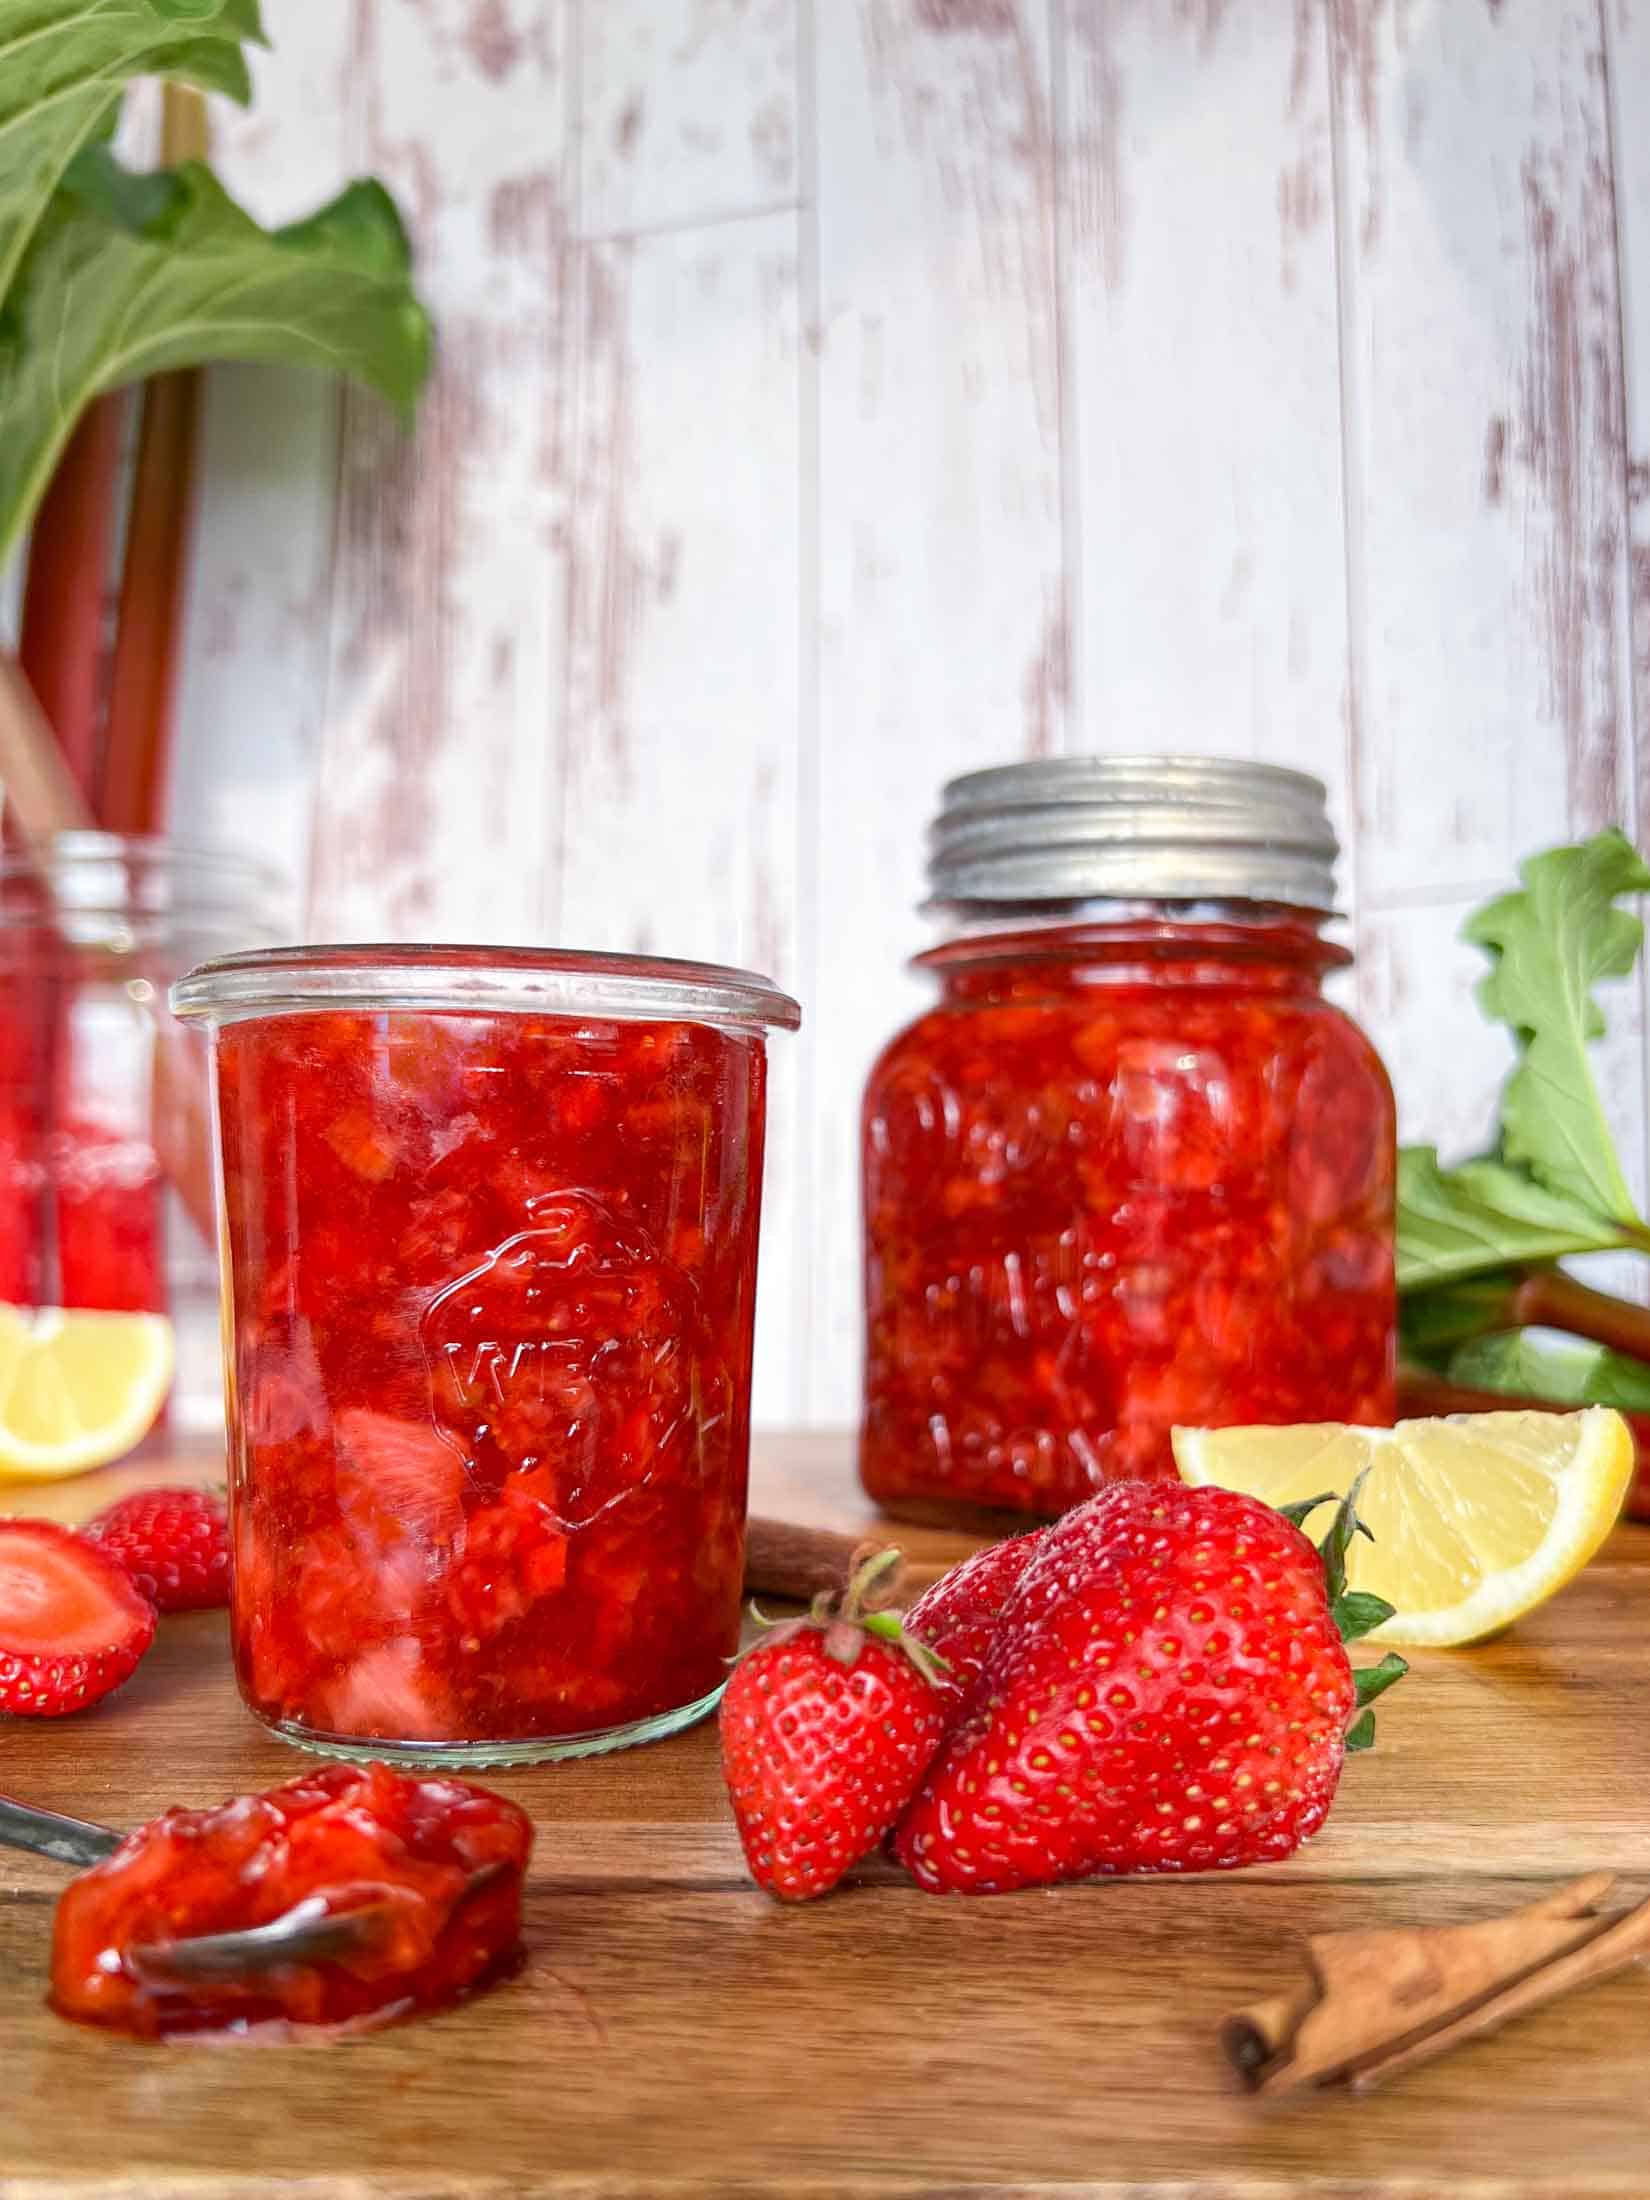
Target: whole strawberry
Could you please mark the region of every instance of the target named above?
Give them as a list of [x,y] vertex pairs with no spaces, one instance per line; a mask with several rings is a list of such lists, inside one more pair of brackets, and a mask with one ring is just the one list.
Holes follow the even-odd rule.
[[782,1900],[800,1901],[822,1895],[883,1841],[914,1793],[944,1733],[948,1703],[928,1677],[932,1663],[892,1614],[865,1609],[899,1554],[886,1550],[858,1565],[840,1603],[821,1597],[810,1616],[774,1629],[736,1664],[721,1702],[720,1726],[723,1769],[749,1868],[759,1885]]
[[[972,1697],[895,1835],[895,1852],[927,1890],[984,1893],[1104,1874],[1225,1869],[1286,1856],[1322,1824],[1334,1795],[1360,1695],[1333,1612],[1324,1559],[1289,1518],[1242,1494],[1155,1481],[1113,1485],[1048,1529],[999,1621]],[[1330,1538],[1341,1593],[1352,1515],[1343,1507]],[[1359,1633],[1388,1614],[1375,1600],[1349,1600]]]
[[224,1605],[228,1593],[229,1551],[227,1522],[223,1502],[208,1491],[192,1488],[164,1488],[136,1492],[102,1511],[85,1527],[84,1534],[120,1563],[161,1614]]
[[0,1712],[29,1717],[57,1717],[86,1708],[126,1680],[150,1645],[156,1626],[156,1613],[119,1563],[70,1530],[43,1520],[0,1519]]
[[935,1683],[957,1704],[968,1696],[981,1669],[1001,1614],[1037,1552],[1047,1531],[1039,1529],[989,1546],[973,1554],[936,1580],[905,1614],[905,1629],[934,1652],[945,1664]]

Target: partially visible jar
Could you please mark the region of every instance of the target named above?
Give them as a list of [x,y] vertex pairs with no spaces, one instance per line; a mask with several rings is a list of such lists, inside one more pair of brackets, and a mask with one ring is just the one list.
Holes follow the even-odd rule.
[[886,1510],[927,1518],[979,1512],[1053,1517],[1113,1478],[1171,1475],[1173,1425],[1391,1420],[1395,1406],[1394,1109],[1389,1080],[1369,1039],[1321,993],[1321,980],[1352,958],[1322,935],[1333,905],[1334,842],[1319,781],[1274,767],[1201,759],[1063,759],[976,773],[949,785],[931,843],[931,903],[949,936],[915,964],[939,983],[939,1002],[892,1041],[872,1069],[863,1110],[866,1348],[861,1476]]
[[44,864],[18,851],[0,855],[0,1301],[26,1308],[48,1306],[165,1314],[172,1320],[176,1358],[168,1421],[175,1431],[210,1430],[223,1421],[217,1255],[212,1212],[207,1061],[202,1039],[173,1020],[166,1000],[171,982],[203,957],[260,945],[275,934],[283,884],[277,871],[239,853],[180,844],[165,838],[78,831],[58,835]]
[[274,1732],[327,1753],[490,1764],[585,1754],[670,1733],[714,1708],[739,1641],[768,1029],[796,1027],[797,1005],[753,974],[658,959],[513,949],[383,946],[293,949],[211,963],[178,986],[174,1002],[212,1032],[221,1145],[231,1435],[232,1637],[243,1699]]

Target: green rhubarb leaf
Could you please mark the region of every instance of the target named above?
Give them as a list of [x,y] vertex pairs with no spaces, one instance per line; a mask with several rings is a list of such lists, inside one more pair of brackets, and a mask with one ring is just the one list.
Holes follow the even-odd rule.
[[1513,1295],[1519,1278],[1511,1270],[1493,1269],[1456,1283],[1412,1290],[1401,1299],[1399,1307],[1399,1332],[1401,1356],[1406,1362],[1443,1372],[1453,1351],[1466,1341],[1507,1326],[1513,1319]]
[[1510,1026],[1521,1052],[1501,1098],[1501,1152],[1506,1162],[1527,1168],[1548,1190],[1629,1228],[1643,1228],[1629,1192],[1588,1059],[1588,1046],[1604,1032],[1604,1018],[1591,989],[1601,980],[1630,973],[1644,937],[1640,918],[1617,906],[1620,897],[1650,889],[1650,870],[1621,832],[1609,829],[1578,845],[1558,848],[1531,858],[1521,868],[1522,887],[1477,911],[1465,926],[1465,937],[1489,951],[1495,965],[1477,990],[1485,1014]]
[[1445,1171],[1432,1146],[1410,1146],[1399,1154],[1397,1272],[1399,1289],[1406,1294],[1519,1263],[1552,1259],[1564,1255],[1617,1248],[1637,1242],[1636,1237],[1582,1198],[1555,1189],[1501,1159],[1477,1159]]
[[233,203],[208,169],[197,162],[155,175],[133,175],[100,143],[76,155],[25,257],[0,332],[0,563],[25,527],[82,406],[104,391],[164,371],[226,358],[323,367],[351,376],[409,413],[429,369],[430,323],[411,288],[407,239],[391,199],[377,183],[357,182],[308,220],[268,232]]
[[1650,1365],[1593,1343],[1525,1330],[1476,1337],[1451,1354],[1444,1368],[1449,1381],[1515,1397],[1534,1397],[1575,1408],[1597,1404],[1629,1412],[1650,1413]]
[[143,74],[171,78],[245,102],[251,92],[242,46],[262,39],[257,0],[0,0],[0,302],[5,302],[20,261],[64,173],[78,152],[111,126],[126,82]]

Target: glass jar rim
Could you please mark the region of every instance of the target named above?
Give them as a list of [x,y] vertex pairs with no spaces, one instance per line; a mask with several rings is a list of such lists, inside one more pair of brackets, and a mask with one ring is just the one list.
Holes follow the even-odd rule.
[[268,949],[221,957],[198,966],[171,987],[171,1007],[179,1017],[221,1024],[265,1016],[331,1010],[434,1010],[557,1014],[619,1019],[699,1022],[735,1031],[796,1030],[802,1018],[799,1004],[758,973],[695,961],[579,950],[430,943],[349,943]]
[[[190,921],[240,918],[248,908],[273,906],[287,890],[288,880],[277,866],[239,848],[173,839],[162,834],[130,834],[91,829],[75,829],[57,833],[42,851],[14,848],[0,851],[0,929],[31,924],[52,913],[114,918],[137,915]],[[49,904],[42,906],[41,888],[49,892]]]

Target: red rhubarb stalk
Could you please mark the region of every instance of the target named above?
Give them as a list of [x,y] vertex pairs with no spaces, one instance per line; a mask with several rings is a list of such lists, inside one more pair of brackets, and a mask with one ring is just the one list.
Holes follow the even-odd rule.
[[1514,1288],[1507,1327],[1539,1326],[1565,1331],[1640,1360],[1650,1361],[1650,1309],[1584,1285],[1557,1268],[1537,1268],[1524,1275]]
[[19,659],[83,797],[90,801],[98,776],[103,688],[105,605],[124,419],[123,396],[114,393],[91,403],[66,444],[36,516],[30,540],[19,635]]

